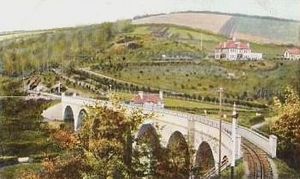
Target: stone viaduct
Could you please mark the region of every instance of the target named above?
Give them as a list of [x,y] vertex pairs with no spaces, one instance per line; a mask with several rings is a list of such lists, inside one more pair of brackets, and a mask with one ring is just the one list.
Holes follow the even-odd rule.
[[[196,150],[195,155],[193,160],[195,165],[202,159],[200,158],[208,154],[203,155],[203,151],[209,151],[214,161],[214,165],[215,171],[218,167],[219,155],[219,121],[210,119],[205,116],[195,115],[163,109],[149,109],[143,108],[143,113],[149,113],[151,112],[155,114],[153,118],[143,123],[136,135],[136,138],[144,132],[142,131],[153,130],[161,135],[160,142],[162,146],[166,147],[175,136],[181,138]],[[263,150],[272,157],[276,157],[277,138],[272,135],[267,138],[250,129],[240,126],[236,126],[237,135],[231,135],[232,128],[232,124],[224,122],[222,126],[222,134],[221,157],[225,160],[226,158],[226,165],[222,166],[222,169],[230,165],[233,157],[236,160],[242,157],[241,144],[241,137],[245,138]],[[79,129],[82,120],[88,112],[87,105],[93,105],[97,104],[112,106],[109,102],[89,98],[85,98],[74,95],[72,96],[67,96],[63,94],[60,98],[62,110],[61,119],[65,120],[70,119],[74,119],[74,127],[75,131]],[[233,140],[232,136],[236,137],[235,147],[233,147]],[[136,107],[124,104],[124,107],[129,108],[136,108]],[[160,126],[159,128],[155,128],[155,126]],[[231,150],[234,148],[235,151]]]

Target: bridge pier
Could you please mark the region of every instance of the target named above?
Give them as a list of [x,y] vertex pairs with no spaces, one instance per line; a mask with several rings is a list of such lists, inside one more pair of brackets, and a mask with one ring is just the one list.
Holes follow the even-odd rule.
[[188,144],[190,147],[194,149],[195,147],[195,119],[191,117],[191,118],[188,119]]
[[241,146],[241,137],[238,133],[236,136],[236,159],[240,159],[242,157]]
[[269,138],[269,145],[271,149],[271,157],[274,158],[276,157],[276,154],[277,150],[276,152],[277,146],[277,137],[274,135],[270,135]]

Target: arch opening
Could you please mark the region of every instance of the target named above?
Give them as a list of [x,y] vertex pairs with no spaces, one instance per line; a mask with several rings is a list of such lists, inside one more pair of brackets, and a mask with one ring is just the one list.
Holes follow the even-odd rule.
[[176,132],[173,132],[168,141],[167,147],[168,151],[168,157],[170,164],[170,169],[172,172],[172,178],[189,178],[190,160],[189,147],[182,133],[178,131],[174,131]]
[[215,169],[215,163],[212,150],[210,146],[207,142],[202,142],[199,146],[196,154],[195,165],[195,176],[202,176],[208,172],[209,171]]
[[137,176],[139,177],[156,176],[158,167],[158,162],[161,158],[162,148],[161,150],[160,144],[159,137],[153,125],[149,124],[143,124],[140,129],[137,135],[136,140],[136,145],[134,149],[133,150],[133,164],[143,165],[143,169],[140,171],[138,171]]
[[80,128],[83,122],[87,116],[87,113],[85,109],[81,109],[78,115],[77,119],[76,130]]
[[74,114],[72,108],[69,106],[67,106],[64,111],[64,117],[63,119],[65,123],[65,126],[69,129],[74,130]]

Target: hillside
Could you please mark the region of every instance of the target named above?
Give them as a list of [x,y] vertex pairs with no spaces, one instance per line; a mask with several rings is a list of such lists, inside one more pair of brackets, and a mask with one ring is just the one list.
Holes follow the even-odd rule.
[[[28,74],[34,72],[43,72],[53,68],[62,68],[66,74],[71,75],[75,69],[86,67],[105,75],[139,85],[145,89],[156,88],[204,97],[216,97],[215,89],[221,85],[227,88],[227,98],[236,99],[251,100],[270,99],[274,95],[280,94],[285,86],[290,85],[299,89],[299,62],[270,61],[275,57],[282,54],[286,46],[272,45],[266,45],[250,42],[251,47],[255,51],[264,53],[265,62],[226,62],[210,60],[209,55],[219,43],[225,41],[226,37],[201,30],[178,26],[170,25],[133,25],[127,22],[118,22],[74,28],[62,29],[46,33],[6,40],[0,42],[0,61],[3,66],[3,74],[9,76],[18,76],[23,73]],[[95,82],[99,90],[107,91],[107,82],[102,83]],[[77,80],[84,78],[77,75]]]
[[132,21],[135,24],[172,24],[200,29],[209,31],[218,34],[224,35],[228,37],[233,34],[238,38],[255,42],[264,43],[291,44],[300,45],[300,21],[292,21],[281,19],[271,18],[252,16],[234,15],[218,13],[200,12],[183,12],[181,13],[175,13],[150,16],[143,18],[138,18]]

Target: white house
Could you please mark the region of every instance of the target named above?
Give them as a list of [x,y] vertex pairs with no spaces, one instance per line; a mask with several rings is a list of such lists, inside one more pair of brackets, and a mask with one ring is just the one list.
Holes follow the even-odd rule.
[[220,43],[215,49],[215,55],[214,53],[215,59],[219,59],[238,60],[261,60],[262,58],[262,53],[253,53],[251,50],[250,45],[249,43],[245,43],[238,41],[237,41],[233,38],[232,40],[228,40],[227,42]]
[[137,95],[134,96],[130,103],[131,105],[142,106],[148,108],[164,108],[163,96],[163,92],[161,91],[160,90],[159,94],[154,94],[144,93],[143,91],[139,91]]
[[300,49],[296,48],[292,48],[290,49],[286,49],[284,53],[284,59],[291,60],[300,60]]

